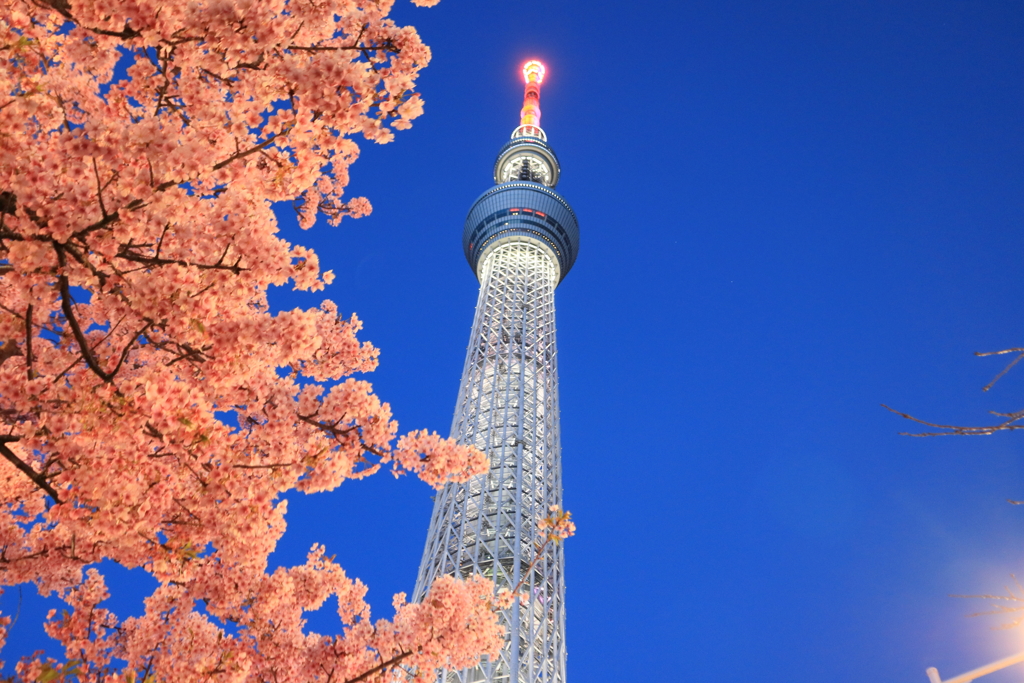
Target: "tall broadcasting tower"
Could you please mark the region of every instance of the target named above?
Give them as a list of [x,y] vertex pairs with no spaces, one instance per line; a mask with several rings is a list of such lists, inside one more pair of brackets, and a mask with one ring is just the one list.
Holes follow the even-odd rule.
[[508,635],[499,657],[472,669],[442,673],[443,683],[565,683],[564,557],[561,544],[549,543],[537,557],[543,538],[536,524],[562,503],[554,290],[575,262],[579,241],[578,220],[568,203],[554,191],[561,170],[540,123],[539,93],[546,69],[540,62],[530,61],[522,67],[526,85],[520,124],[499,152],[494,171],[495,186],[481,194],[469,212],[462,237],[465,254],[481,285],[451,432],[458,443],[475,445],[490,457],[490,471],[463,484],[449,484],[437,495],[413,599],[421,600],[437,576],[483,574],[500,587],[519,588],[529,597],[500,614]]

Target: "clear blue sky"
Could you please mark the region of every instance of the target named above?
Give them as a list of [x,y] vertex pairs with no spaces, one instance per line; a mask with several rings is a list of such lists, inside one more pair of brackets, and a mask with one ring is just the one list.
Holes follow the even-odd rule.
[[[1002,362],[971,353],[1024,344],[1020,296],[1024,286],[1024,2],[944,1],[494,2],[451,0],[425,11],[399,0],[395,18],[418,27],[435,58],[420,80],[427,113],[391,145],[367,148],[352,170],[352,193],[372,199],[373,216],[301,234],[282,210],[289,239],[313,246],[339,277],[326,295],[366,321],[364,336],[382,349],[381,369],[370,378],[405,428],[448,430],[478,287],[460,251],[461,224],[474,198],[489,186],[494,155],[516,125],[522,90],[517,67],[534,56],[548,64],[541,121],[563,165],[560,189],[581,218],[581,255],[557,293],[565,498],[580,528],[567,547],[568,673],[574,682],[683,681],[794,683],[925,682],[924,667],[935,665],[947,677],[1024,648],[1024,631],[991,631],[999,621],[964,618],[985,605],[948,594],[999,592],[1012,573],[1024,574],[1024,509],[1004,501],[1024,498],[1024,435],[914,440],[897,434],[910,426],[878,406],[881,402],[939,422],[982,423],[990,411],[1024,408],[1024,369],[981,393]],[[274,559],[297,564],[313,541],[324,542],[351,574],[367,582],[378,614],[387,616],[392,592],[411,591],[429,520],[432,490],[414,480],[385,476],[346,484],[334,494],[292,498],[288,533]],[[280,307],[316,305],[316,297],[279,293]],[[27,630],[2,653],[10,662],[30,640]],[[124,575],[114,592],[126,600],[138,586]],[[317,630],[334,632],[332,612],[314,618]],[[996,683],[1020,680],[1019,672],[984,679]]]

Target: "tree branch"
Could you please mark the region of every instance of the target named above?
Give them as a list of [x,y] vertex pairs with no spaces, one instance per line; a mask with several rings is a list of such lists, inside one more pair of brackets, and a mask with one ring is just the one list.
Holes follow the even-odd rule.
[[182,260],[162,258],[157,255],[151,257],[131,251],[129,245],[123,245],[117,253],[115,257],[147,266],[179,265],[186,267],[193,267],[203,270],[227,270],[237,275],[248,269],[240,267],[241,255],[232,266],[224,264],[224,259],[230,246],[226,247],[224,252],[216,263],[210,264],[196,263]]
[[245,465],[241,464],[233,465],[232,468],[243,469],[278,469],[298,466],[298,463],[275,463],[277,464],[254,465]]
[[30,303],[27,308],[25,316],[26,354],[26,367],[27,377],[29,380],[34,379],[34,367],[33,369],[34,358],[32,342],[33,337],[32,322],[33,320],[34,306]]
[[58,280],[59,289],[61,296],[61,307],[67,321],[80,348],[81,354],[89,368],[106,383],[110,383],[114,377],[102,369],[94,355],[76,318],[71,300],[69,281],[66,272],[67,263],[62,245],[54,244],[61,270]]
[[21,437],[15,436],[0,436],[0,454],[18,469],[31,479],[37,486],[45,492],[58,504],[62,503],[56,490],[48,483],[44,477],[23,461],[8,448],[7,443],[15,442],[19,441]]
[[379,45],[359,46],[361,45],[339,46],[334,47],[326,46],[306,46],[290,45],[285,49],[307,52],[342,51],[357,51],[365,53],[375,51],[384,51],[398,53],[401,51],[389,40],[387,40]]
[[22,352],[13,338],[0,344],[0,366],[7,360],[12,357],[22,355]]
[[1008,349],[1000,351],[983,353],[978,352],[974,355],[979,356],[1001,355],[1007,353],[1020,352],[1018,356],[1007,365],[990,383],[983,387],[982,391],[988,391],[996,383],[1019,362],[1024,358],[1024,349]]
[[946,425],[928,422],[894,409],[884,404],[880,404],[886,409],[904,418],[923,425],[948,431],[937,432],[917,433],[900,432],[901,435],[920,437],[950,435],[990,435],[1000,431],[1009,431],[1024,429],[1024,424],[1013,424],[1024,418],[1024,411],[1003,415],[1010,418],[1001,424],[977,427],[953,425]]
[[[302,421],[310,425],[318,428],[336,438],[346,435],[350,432],[355,429],[356,426],[340,429],[336,426],[341,423],[344,417],[332,423],[324,423],[314,419],[314,415],[305,415],[297,414],[297,417]],[[380,455],[380,453],[372,450],[371,448],[364,446],[365,449]]]
[[370,669],[356,677],[345,681],[345,683],[358,683],[373,675],[382,671],[387,668],[395,665],[413,653],[406,651]]
[[212,170],[219,170],[234,161],[245,157],[257,152],[265,148],[274,142],[278,138],[287,135],[290,131],[291,125],[286,130],[279,134],[273,134],[265,141],[243,152],[240,152],[214,165]]

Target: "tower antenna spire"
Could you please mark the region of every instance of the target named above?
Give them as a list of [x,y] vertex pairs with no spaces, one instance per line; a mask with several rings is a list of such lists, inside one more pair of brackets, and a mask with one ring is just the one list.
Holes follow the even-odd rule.
[[544,65],[539,60],[530,60],[523,65],[522,71],[525,82],[524,103],[521,112],[520,126],[513,132],[513,137],[531,136],[546,139],[546,135],[540,127],[541,112],[540,107],[540,87],[544,79],[546,70]]

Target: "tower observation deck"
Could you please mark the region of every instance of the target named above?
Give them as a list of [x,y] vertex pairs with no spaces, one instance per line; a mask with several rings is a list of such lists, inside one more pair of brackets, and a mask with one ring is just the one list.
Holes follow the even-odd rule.
[[498,588],[519,586],[526,599],[503,611],[500,618],[506,629],[506,642],[499,656],[472,669],[442,672],[442,683],[564,683],[566,666],[563,545],[549,542],[537,557],[543,538],[536,525],[562,502],[554,290],[574,264],[579,244],[578,222],[571,206],[554,190],[560,175],[559,163],[540,125],[539,95],[545,67],[533,60],[522,67],[526,86],[520,124],[500,151],[494,169],[495,186],[482,193],[469,211],[463,234],[464,252],[481,285],[451,431],[458,443],[475,445],[490,457],[490,471],[463,484],[448,484],[436,497],[413,600],[422,600],[436,577],[482,575],[492,579]]

